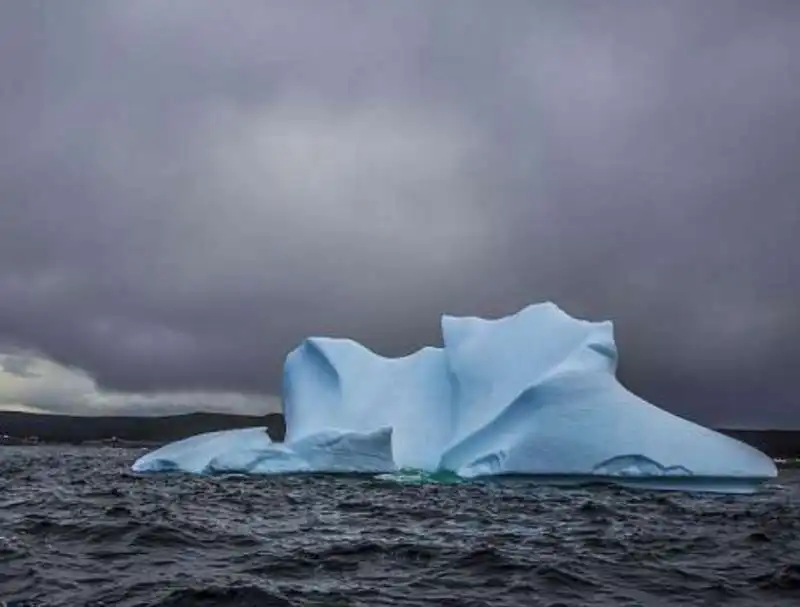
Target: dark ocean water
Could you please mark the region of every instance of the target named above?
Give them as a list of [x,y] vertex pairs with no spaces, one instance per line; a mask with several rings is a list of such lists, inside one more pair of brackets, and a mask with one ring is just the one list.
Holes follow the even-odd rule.
[[778,481],[757,496],[719,497],[640,492],[613,488],[565,489],[542,488],[525,481],[477,484],[407,484],[371,478],[317,476],[200,478],[180,475],[136,476],[128,468],[141,451],[109,448],[0,447],[0,598],[8,605],[234,606],[347,605],[644,605],[800,605],[800,473],[786,470]]

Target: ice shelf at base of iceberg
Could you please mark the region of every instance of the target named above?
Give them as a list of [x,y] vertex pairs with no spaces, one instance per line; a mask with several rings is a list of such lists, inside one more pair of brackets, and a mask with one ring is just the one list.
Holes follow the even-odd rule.
[[527,307],[516,314],[500,319],[442,316],[443,348],[425,348],[402,358],[384,358],[351,339],[308,338],[287,356],[284,367],[283,401],[286,426],[286,442],[273,444],[263,430],[258,437],[250,430],[208,434],[171,444],[136,461],[135,470],[237,471],[254,473],[299,472],[389,472],[400,469],[416,469],[431,473],[450,472],[462,478],[519,475],[554,482],[582,483],[591,478],[631,486],[740,493],[751,491],[778,473],[772,460],[754,448],[665,411],[629,392],[616,378],[618,358],[611,322],[591,322],[572,318],[551,302]]
[[134,463],[133,470],[137,472],[159,472],[180,471],[198,474],[229,473],[270,474],[283,474],[307,472],[346,473],[381,473],[395,471],[391,448],[391,429],[386,427],[370,433],[331,431],[319,433],[290,445],[272,442],[265,427],[250,428],[206,433],[169,444],[143,456]]
[[134,472],[156,472],[183,471],[197,474],[207,472],[217,457],[240,457],[258,450],[271,448],[273,444],[264,426],[239,430],[230,430],[204,433],[174,442],[148,453],[136,460],[132,467]]

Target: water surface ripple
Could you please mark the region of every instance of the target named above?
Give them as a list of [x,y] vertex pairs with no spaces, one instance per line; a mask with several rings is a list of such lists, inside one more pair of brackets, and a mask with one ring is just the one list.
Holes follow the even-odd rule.
[[376,478],[316,476],[270,477],[194,477],[182,475],[140,476],[128,471],[140,450],[107,448],[1,447],[0,452],[0,598],[9,606],[301,606],[443,605],[447,606],[560,605],[726,605],[796,606],[800,604],[800,473],[787,471],[760,495],[731,497],[636,492],[618,488],[552,489],[525,482],[466,484],[416,484]]

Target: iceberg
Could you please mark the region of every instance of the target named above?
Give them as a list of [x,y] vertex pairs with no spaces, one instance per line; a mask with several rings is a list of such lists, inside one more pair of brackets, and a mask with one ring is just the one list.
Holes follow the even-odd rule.
[[267,474],[298,472],[358,472],[381,473],[404,469],[453,473],[464,479],[521,475],[556,484],[578,484],[597,481],[655,489],[748,493],[778,474],[773,460],[751,446],[663,410],[631,393],[616,378],[618,355],[611,321],[593,322],[574,318],[550,302],[532,305],[511,316],[497,319],[442,316],[443,348],[427,347],[401,358],[386,358],[349,339],[308,337],[286,357],[282,384],[286,434],[284,443],[273,443],[264,429],[235,430],[197,436],[168,445],[137,460],[135,471],[239,472]]

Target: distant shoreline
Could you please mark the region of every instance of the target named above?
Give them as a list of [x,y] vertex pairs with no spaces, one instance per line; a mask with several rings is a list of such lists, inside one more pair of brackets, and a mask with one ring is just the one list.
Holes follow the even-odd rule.
[[266,426],[273,440],[282,440],[284,435],[283,415],[276,413],[260,416],[235,415],[214,413],[195,413],[158,417],[137,417],[129,416],[95,417],[71,416],[47,414],[43,415],[21,412],[0,412],[0,444],[78,444],[107,443],[158,445],[205,432],[249,427]]
[[[195,413],[157,417],[87,417],[29,413],[27,412],[0,412],[0,445],[53,444],[111,444],[121,446],[155,446],[204,432],[259,426],[266,426],[272,439],[278,441],[283,440],[285,429],[283,415],[276,413],[260,416],[235,415],[215,413]],[[773,458],[793,459],[800,458],[800,430],[729,429],[716,428],[721,432],[754,446]]]

